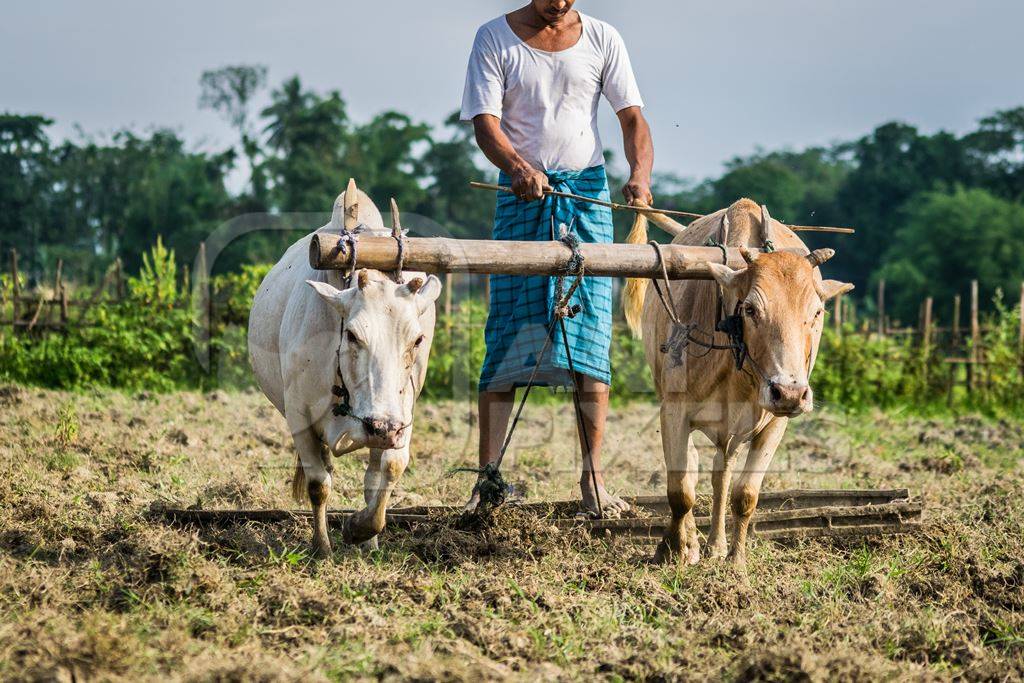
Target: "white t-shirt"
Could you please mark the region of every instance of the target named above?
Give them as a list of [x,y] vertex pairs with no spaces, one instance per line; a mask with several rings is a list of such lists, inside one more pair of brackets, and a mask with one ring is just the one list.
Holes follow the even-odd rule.
[[643,104],[625,45],[619,33],[608,24],[580,13],[583,31],[579,41],[568,49],[553,53],[530,47],[515,34],[504,15],[490,21],[478,30],[469,61],[461,113],[462,120],[468,121],[481,114],[491,114],[501,119],[501,126],[514,148],[528,163],[543,171],[581,170],[603,163],[603,150],[597,126],[597,109],[602,93],[617,113],[622,109]]

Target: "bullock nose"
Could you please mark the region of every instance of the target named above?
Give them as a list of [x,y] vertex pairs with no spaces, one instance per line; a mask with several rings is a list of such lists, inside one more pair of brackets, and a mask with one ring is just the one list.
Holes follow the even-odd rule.
[[387,418],[372,416],[363,419],[362,421],[369,436],[383,439],[396,436],[401,429],[401,424],[397,421]]
[[805,384],[793,383],[786,384],[773,382],[770,386],[769,391],[772,412],[782,415],[790,415],[810,410],[806,406],[810,401],[811,391],[809,386]]

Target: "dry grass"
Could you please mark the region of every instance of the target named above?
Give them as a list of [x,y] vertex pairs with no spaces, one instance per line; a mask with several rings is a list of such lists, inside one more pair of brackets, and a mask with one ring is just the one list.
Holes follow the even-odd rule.
[[[850,420],[826,414],[798,421],[785,442],[769,486],[909,486],[927,496],[930,524],[924,535],[859,542],[753,543],[749,589],[740,588],[732,571],[714,562],[681,569],[645,565],[651,547],[563,536],[542,521],[511,513],[499,525],[480,531],[385,532],[380,552],[366,555],[338,546],[333,563],[312,563],[305,554],[308,531],[303,525],[243,525],[219,529],[180,529],[159,524],[147,513],[153,502],[232,506],[285,506],[293,453],[282,421],[257,394],[130,396],[109,391],[85,396],[6,387],[0,400],[0,678],[312,680],[354,677],[435,678],[685,678],[865,680],[883,677],[1009,679],[1024,677],[1024,518],[1021,425],[966,418],[930,421],[882,415]],[[420,407],[413,465],[395,503],[459,503],[469,491],[467,476],[446,477],[448,468],[472,462],[473,424],[466,404]],[[570,498],[577,477],[569,413],[562,407],[532,407],[509,474],[535,499]],[[660,493],[660,448],[651,405],[616,410],[608,451],[613,489],[636,493]],[[360,459],[337,462],[335,506],[359,500]]]

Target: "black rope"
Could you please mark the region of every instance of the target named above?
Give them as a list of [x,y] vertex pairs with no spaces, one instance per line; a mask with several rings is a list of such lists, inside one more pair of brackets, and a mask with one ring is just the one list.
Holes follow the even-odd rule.
[[353,416],[353,411],[350,402],[350,395],[341,375],[340,366],[340,345],[336,352],[335,372],[337,381],[332,387],[332,394],[338,399],[332,410],[333,416],[342,416],[346,417]]
[[[571,253],[563,269],[564,275],[557,276],[555,290],[555,314],[570,318],[574,318],[581,309],[579,305],[569,307],[568,303],[575,292],[582,282],[585,264],[585,258],[580,250],[580,241],[578,235],[572,232],[570,224],[569,228],[564,226],[559,240],[569,248]],[[565,276],[575,276],[574,281],[567,294],[564,290],[564,282]],[[552,234],[554,231],[554,217],[552,217]]]

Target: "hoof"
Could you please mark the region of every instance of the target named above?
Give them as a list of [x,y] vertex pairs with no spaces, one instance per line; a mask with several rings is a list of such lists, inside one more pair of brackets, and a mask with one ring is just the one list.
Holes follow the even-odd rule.
[[354,523],[355,514],[348,516],[345,520],[342,531],[342,536],[345,543],[351,545],[358,545],[372,541],[375,541],[376,537],[379,532],[372,529],[365,529],[360,527]]
[[727,559],[729,563],[733,568],[742,573],[745,573],[747,565],[745,553],[740,553],[732,552],[727,555]]
[[678,553],[672,550],[666,542],[663,540],[659,542],[652,559],[652,563],[666,565],[671,563],[678,557]]
[[360,550],[366,552],[370,552],[374,551],[379,550],[378,536],[373,536],[373,537],[359,545]]
[[712,545],[708,551],[708,557],[712,559],[721,561],[726,559],[728,552],[726,545],[717,546],[719,545]]
[[325,538],[323,539],[314,538],[312,544],[312,556],[318,560],[326,560],[332,558],[332,548],[329,540]]
[[700,560],[700,555],[699,548],[695,547],[690,547],[686,554],[686,563],[689,565],[697,565]]

